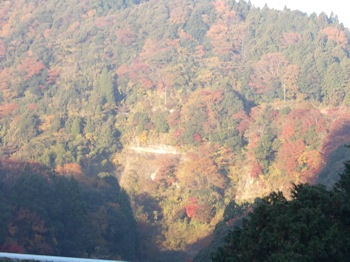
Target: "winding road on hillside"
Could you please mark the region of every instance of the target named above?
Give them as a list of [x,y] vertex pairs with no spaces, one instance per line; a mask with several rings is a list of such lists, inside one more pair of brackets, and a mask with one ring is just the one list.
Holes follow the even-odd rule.
[[150,145],[146,147],[134,146],[130,146],[128,149],[132,150],[138,153],[146,153],[161,154],[165,154],[180,155],[181,153],[177,151],[175,147],[166,145]]

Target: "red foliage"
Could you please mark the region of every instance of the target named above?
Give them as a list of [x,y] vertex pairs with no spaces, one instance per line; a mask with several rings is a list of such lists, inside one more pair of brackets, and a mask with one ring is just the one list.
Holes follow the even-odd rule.
[[107,28],[112,25],[116,21],[115,17],[111,16],[102,16],[97,18],[95,23],[97,28],[102,29]]
[[241,134],[245,132],[249,127],[250,123],[249,119],[245,119],[243,120],[239,123],[238,128],[237,128],[240,133]]
[[251,172],[251,177],[254,178],[258,178],[259,175],[262,174],[262,169],[258,162],[255,162],[253,165]]
[[29,104],[28,107],[29,110],[35,110],[37,107],[37,105],[35,104]]
[[139,82],[142,86],[143,88],[147,89],[151,89],[154,85],[151,80],[150,80],[146,78],[141,78],[139,81]]
[[197,133],[193,135],[193,137],[196,141],[201,142],[202,142],[202,140],[201,136]]
[[59,75],[59,71],[55,69],[51,69],[48,71],[48,75],[46,80],[46,84],[54,84],[56,81]]
[[28,79],[35,75],[39,74],[45,67],[45,66],[42,61],[30,56],[29,56],[24,59],[23,59],[21,63],[17,68],[18,70],[26,72],[26,79]]
[[130,68],[129,72],[129,76],[131,80],[135,80],[138,79],[149,72],[148,67],[147,65],[138,59],[135,59],[133,63]]
[[179,161],[179,159],[175,157],[168,155],[163,155],[156,159],[155,163],[159,168],[154,179],[154,182],[159,182],[168,185],[168,186],[175,182],[175,180],[174,173]]
[[[294,129],[294,134],[297,130],[301,135],[303,135],[312,128],[315,128],[315,130],[317,134],[321,133],[326,132],[326,122],[323,116],[318,109],[308,109],[302,108],[300,109],[296,109],[289,114],[286,122],[286,126],[285,128],[287,132],[283,132],[287,137],[282,136],[284,137],[282,138],[288,138],[288,135],[292,134],[291,133],[290,129]],[[288,131],[289,128],[289,133]]]
[[12,174],[11,177],[14,178],[22,173],[25,167],[27,166],[34,172],[38,174],[40,174],[46,178],[49,178],[49,170],[41,165],[40,163],[27,161],[27,162],[5,158],[0,158],[0,170],[4,171],[7,173]]
[[18,245],[16,242],[10,243],[11,242],[6,242],[1,246],[0,251],[3,252],[14,253],[19,254],[23,254],[25,253],[22,246]]
[[258,145],[259,139],[260,141],[260,136],[258,134],[254,133],[255,134],[252,134],[251,138],[250,138],[248,147],[249,149],[253,149],[257,147]]
[[193,218],[196,214],[196,212],[198,208],[197,202],[196,198],[192,198],[188,200],[189,203],[185,205],[186,214],[189,218]]
[[212,104],[213,103],[219,103],[224,99],[224,95],[223,91],[219,90],[214,90],[216,91],[203,91],[200,93],[202,97],[202,101],[208,103]]
[[5,68],[1,71],[0,72],[0,88],[3,89],[7,89],[8,87],[8,82],[11,81],[12,76],[11,78],[10,68]]
[[296,171],[296,167],[298,166],[298,158],[302,155],[305,150],[305,145],[303,140],[301,139],[296,140],[298,141],[293,142],[288,140],[281,146],[279,151],[278,153],[278,157],[279,161],[278,162],[281,166],[281,168],[286,170],[288,174],[291,174]]
[[184,38],[188,40],[193,40],[193,37],[189,34],[186,32],[183,31],[179,33],[179,37],[182,38]]
[[50,36],[51,30],[52,29],[47,29],[43,32],[45,33],[43,34],[46,39]]
[[169,115],[167,119],[168,122],[171,127],[178,125],[180,122],[180,111],[178,110],[176,110],[170,114]]
[[177,129],[174,133],[174,138],[176,139],[180,136],[181,136],[183,131],[181,130],[183,129]]
[[240,123],[239,124],[237,129],[241,134],[245,132],[249,127],[250,123],[250,119],[249,117],[244,110],[242,110],[233,115],[234,120],[235,119],[241,119]]

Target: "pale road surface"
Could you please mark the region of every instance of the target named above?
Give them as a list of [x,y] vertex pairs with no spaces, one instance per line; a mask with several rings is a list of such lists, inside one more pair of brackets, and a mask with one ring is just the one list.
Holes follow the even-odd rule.
[[129,149],[135,151],[139,153],[145,153],[164,154],[170,154],[177,155],[181,154],[181,153],[177,151],[174,147],[161,145],[162,146],[152,146],[144,147],[134,146],[130,146]]

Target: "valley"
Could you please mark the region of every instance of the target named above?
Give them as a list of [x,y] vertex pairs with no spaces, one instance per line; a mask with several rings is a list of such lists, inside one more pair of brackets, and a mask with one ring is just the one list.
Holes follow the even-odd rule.
[[[222,225],[226,208],[232,201],[245,207],[275,191],[281,192],[290,200],[292,185],[323,183],[330,188],[338,178],[332,171],[342,169],[348,153],[344,145],[350,143],[350,32],[334,15],[317,14],[308,15],[297,10],[257,8],[249,2],[230,0],[72,0],[68,1],[48,0],[5,0],[0,2],[0,212],[0,251],[141,261],[191,261],[201,249],[210,243],[217,225]],[[61,232],[67,225],[71,233],[80,230],[77,237],[67,242]],[[65,208],[71,198],[77,200],[71,209]],[[51,206],[61,211],[58,221]],[[29,195],[20,195],[18,187]],[[56,197],[59,205],[50,204]]]

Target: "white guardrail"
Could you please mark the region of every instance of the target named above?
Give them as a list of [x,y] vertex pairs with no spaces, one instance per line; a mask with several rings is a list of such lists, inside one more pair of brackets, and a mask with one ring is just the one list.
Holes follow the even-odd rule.
[[82,258],[63,257],[53,256],[36,255],[26,254],[22,254],[8,253],[0,252],[0,259],[3,258],[16,261],[26,260],[30,260],[44,262],[122,262],[124,261],[112,260],[90,259]]

